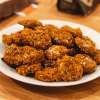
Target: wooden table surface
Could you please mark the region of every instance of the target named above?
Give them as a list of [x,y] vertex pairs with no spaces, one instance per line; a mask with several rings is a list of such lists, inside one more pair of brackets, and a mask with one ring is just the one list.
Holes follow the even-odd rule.
[[[47,87],[42,87],[34,86],[22,83],[14,80],[6,76],[1,73],[0,74],[0,100],[100,100],[100,78],[99,78],[95,80],[81,85],[69,87],[49,88]],[[91,15],[83,17],[84,16],[79,16],[63,13],[58,11],[56,7],[56,0],[38,0],[39,4],[37,8],[32,9],[32,7],[28,7],[23,10],[22,12],[26,13],[26,17],[25,17],[14,15],[0,22],[0,29],[2,29],[11,25],[24,18],[28,18],[43,19],[57,19],[70,21],[80,23],[88,26],[94,29],[99,32],[100,32],[100,4],[96,9]]]

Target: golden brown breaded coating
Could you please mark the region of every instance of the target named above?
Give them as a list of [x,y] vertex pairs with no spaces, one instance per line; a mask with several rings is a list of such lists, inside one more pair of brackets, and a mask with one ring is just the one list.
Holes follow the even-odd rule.
[[36,72],[36,71],[40,71],[42,68],[41,64],[37,63],[39,64],[34,64],[28,65],[30,64],[22,65],[16,68],[16,71],[20,74],[25,76],[30,74],[31,73],[32,74]]
[[41,71],[37,71],[35,74],[35,78],[42,81],[71,81],[80,80],[78,79],[82,78],[83,72],[83,67],[79,64],[78,64],[74,61],[72,57],[66,56],[65,55],[62,59],[58,59],[56,66],[57,67],[49,67],[45,68]]
[[76,37],[75,40],[76,45],[82,50],[80,51],[82,51],[87,54],[94,55],[96,51],[96,48],[94,42],[87,37],[79,38],[81,37]]
[[[33,30],[28,28],[27,28],[23,29],[23,30],[19,32],[13,33],[10,35],[5,35],[4,33],[3,38],[3,43],[8,45],[15,44],[20,45],[24,45],[25,43],[24,44],[24,39],[29,39],[30,42],[31,40],[31,34],[33,34]],[[30,36],[30,37],[29,38],[29,36]]]
[[42,23],[36,20],[29,19],[23,20],[18,23],[20,24],[27,28],[32,28],[33,29],[37,27],[38,26],[42,26]]
[[50,37],[48,33],[45,33],[45,32],[41,30],[37,30],[35,33],[35,36],[33,37],[34,41],[34,47],[42,49],[46,49],[52,45],[51,37]]
[[3,40],[2,40],[4,44],[10,45],[14,43],[17,44],[19,44],[20,46],[21,42],[21,36],[19,32],[9,35],[4,34],[3,36]]
[[23,45],[27,45],[32,46],[39,49],[46,49],[52,44],[51,39],[51,38],[48,33],[47,33],[42,30],[38,30],[34,31],[31,29],[26,28],[19,33],[14,34],[14,33],[10,35],[4,35],[3,38],[3,42],[8,45],[14,44]]
[[39,80],[48,82],[59,81],[60,80],[59,77],[57,70],[57,68],[45,67],[47,68],[45,68],[41,71],[37,71],[35,74],[35,78]]
[[59,45],[51,45],[53,46],[49,47],[50,48],[46,50],[45,54],[47,58],[47,59],[52,60],[56,60],[57,58],[61,58],[61,57],[69,52],[69,51],[66,47]]
[[59,30],[53,33],[52,36],[51,36],[54,43],[55,44],[59,45],[63,45],[67,47],[72,47],[73,45],[74,40],[72,34],[70,34],[70,33],[60,29]]
[[49,34],[52,35],[52,33],[58,30],[59,28],[53,25],[47,24],[43,26],[39,26],[34,29],[41,29],[45,31]]
[[96,54],[95,54],[94,59],[98,65],[99,63],[100,65],[100,50],[96,50]]
[[80,29],[81,28],[76,28],[76,29],[66,25],[67,26],[63,26],[61,29],[70,33],[74,36],[72,37],[82,37],[82,33]]
[[37,62],[41,62],[44,58],[44,54],[42,50],[37,50],[34,48],[27,46],[20,47],[13,44],[13,45],[8,46],[5,50],[4,57],[5,58],[3,58],[6,63],[10,65],[15,64],[16,65],[27,64],[28,62],[28,64]]
[[91,57],[85,54],[77,54],[75,57],[76,62],[81,64],[83,67],[83,72],[87,74],[94,72],[96,68],[96,62],[91,58],[89,58]]
[[47,32],[52,39],[53,34],[60,29],[56,27],[57,26],[46,24],[48,25],[40,26],[36,27],[35,30],[41,30],[45,32],[46,34]]
[[48,30],[48,34],[51,36],[53,36],[51,35],[59,29],[55,26],[53,25],[48,25],[50,24],[44,26],[46,30],[47,32]]
[[66,55],[61,59],[58,59],[57,64],[58,68],[58,72],[60,76],[60,78],[64,81],[71,81],[80,80],[78,79],[82,78],[83,72],[83,68],[80,64],[76,63],[74,59],[72,59],[74,58]]
[[34,48],[43,49],[47,49],[50,45],[51,47],[52,41],[51,43],[51,39],[49,35],[49,34],[42,30],[38,29],[32,32],[34,33],[31,34],[24,32],[24,29],[21,33],[22,35],[22,39],[25,45],[26,44],[32,46],[36,47]]

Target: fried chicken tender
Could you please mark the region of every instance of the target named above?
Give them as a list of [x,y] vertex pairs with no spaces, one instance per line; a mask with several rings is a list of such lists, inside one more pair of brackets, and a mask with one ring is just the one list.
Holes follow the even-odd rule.
[[35,78],[42,81],[50,82],[51,80],[51,82],[55,81],[59,81],[60,80],[59,77],[57,68],[45,67],[47,68],[45,68],[41,71],[37,71],[35,74]]
[[63,26],[61,29],[70,33],[74,36],[72,37],[82,37],[82,33],[80,29],[81,28],[75,28],[77,29],[73,28],[70,28],[72,27],[65,25],[67,26]]
[[3,58],[6,63],[10,65],[16,65],[29,64],[37,62],[41,62],[44,58],[44,54],[42,50],[37,50],[34,48],[27,46],[20,47],[13,44],[9,46],[5,49],[4,58]]
[[[22,39],[24,43],[35,47],[35,48],[42,49],[47,49],[50,45],[51,47],[52,42],[50,37],[49,34],[42,30],[39,30],[39,29],[35,31],[31,34],[27,34],[27,33],[24,34],[22,30],[22,32],[23,36],[22,34],[23,39]],[[24,35],[26,34],[26,36]]]
[[94,72],[96,68],[96,62],[89,56],[85,54],[77,54],[75,57],[76,62],[81,64],[83,67],[83,71],[86,75],[87,74]]
[[61,57],[69,52],[69,51],[66,47],[59,45],[51,45],[53,46],[49,47],[50,48],[46,50],[45,53],[46,57],[50,60],[56,60],[57,58],[61,58]]
[[78,79],[82,78],[83,72],[83,68],[80,64],[76,63],[74,59],[72,59],[74,58],[66,55],[65,56],[64,55],[62,59],[58,59],[57,64],[58,68],[58,72],[60,77],[63,81],[71,81],[80,80]]
[[42,81],[73,81],[78,80],[82,77],[83,73],[83,68],[80,64],[74,63],[76,62],[72,60],[73,58],[68,56],[64,56],[63,58],[58,60],[57,63],[56,67],[51,68],[51,67],[44,68],[42,71],[37,71],[35,74],[35,78]]
[[95,54],[94,59],[98,65],[99,63],[100,65],[100,50],[96,50],[96,54]]
[[59,30],[53,33],[51,37],[54,43],[54,44],[59,45],[63,45],[67,47],[72,47],[73,45],[74,40],[72,34],[71,34],[68,32],[67,32],[64,30],[59,29]]
[[3,38],[3,43],[9,45],[14,44],[23,45],[27,45],[32,46],[39,49],[47,49],[50,45],[51,47],[52,41],[51,43],[51,38],[48,33],[46,33],[42,30],[38,30],[34,31],[31,29],[25,28],[25,29],[18,33],[15,33],[14,35],[14,33],[10,35],[4,35]]
[[30,64],[22,65],[16,68],[16,71],[20,74],[25,76],[30,74],[34,74],[36,71],[40,71],[42,68],[41,64],[37,63],[39,64],[34,64],[28,65]]
[[94,42],[87,37],[79,38],[81,37],[76,37],[75,40],[76,45],[82,50],[80,51],[82,51],[87,54],[94,55],[96,51],[96,48]]
[[23,20],[18,23],[20,24],[27,28],[32,28],[33,29],[37,27],[38,26],[42,26],[42,23],[36,20],[26,19],[27,20]]
[[24,44],[24,39],[28,39],[29,38],[29,41],[33,40],[30,38],[29,37],[30,36],[31,38],[32,33],[33,35],[33,30],[28,28],[25,28],[25,29],[19,32],[13,33],[10,35],[8,35],[4,34],[3,37],[3,43],[8,45],[15,44],[20,45],[24,45],[25,43]]

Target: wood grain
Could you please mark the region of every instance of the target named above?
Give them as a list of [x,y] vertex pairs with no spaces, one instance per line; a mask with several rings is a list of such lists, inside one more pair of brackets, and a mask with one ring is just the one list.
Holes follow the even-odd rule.
[[[66,87],[52,88],[42,87],[34,86],[22,83],[14,80],[6,76],[1,73],[0,74],[0,100],[100,100],[100,78],[97,79],[88,83],[81,85],[70,87]],[[44,19],[57,19],[70,21],[80,23],[88,26],[94,29],[99,32],[100,32],[100,4],[97,8],[91,15],[83,17],[84,16],[79,16],[68,14],[61,12],[58,11],[55,5],[56,5],[56,0],[38,0],[39,2],[38,8],[33,9],[33,11],[31,7],[28,7],[21,12],[26,12],[26,16],[27,18]],[[6,19],[0,23],[0,29],[2,29],[9,26],[10,25],[15,23],[20,20],[24,18],[24,17],[13,15],[15,16],[9,17],[11,18]]]

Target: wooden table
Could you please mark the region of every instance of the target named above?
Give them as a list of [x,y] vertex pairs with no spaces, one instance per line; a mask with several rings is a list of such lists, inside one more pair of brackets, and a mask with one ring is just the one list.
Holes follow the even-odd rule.
[[[70,87],[65,87],[53,88],[41,87],[28,85],[14,80],[6,76],[1,73],[0,74],[0,100],[100,100],[100,78],[97,79],[88,83],[84,83],[86,84]],[[99,32],[100,32],[100,4],[97,8],[91,15],[83,17],[81,16],[77,16],[60,12],[57,9],[55,5],[56,4],[56,0],[38,0],[39,2],[38,8],[33,9],[33,11],[31,7],[28,7],[21,12],[26,12],[26,16],[27,18],[44,19],[57,19],[70,21],[80,23],[88,26],[91,27]],[[2,29],[9,26],[10,25],[15,23],[19,20],[23,19],[25,17],[19,16],[14,15],[6,19],[0,23],[0,29]]]

